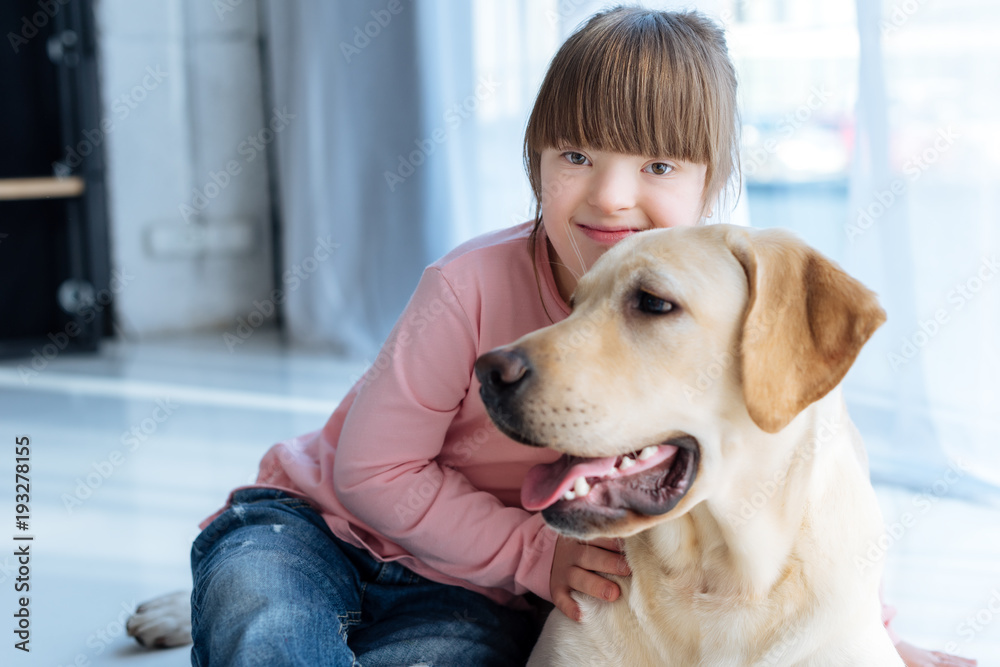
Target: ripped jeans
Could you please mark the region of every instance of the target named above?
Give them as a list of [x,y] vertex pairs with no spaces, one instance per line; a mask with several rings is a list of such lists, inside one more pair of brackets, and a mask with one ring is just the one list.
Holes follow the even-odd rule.
[[247,489],[236,492],[231,505],[194,540],[191,556],[194,585],[192,596],[192,664],[199,667],[222,665],[384,667],[423,665],[435,667],[523,667],[540,630],[532,613],[510,609],[467,589],[432,582],[395,563],[384,563],[335,537],[319,514],[304,501],[272,489]]

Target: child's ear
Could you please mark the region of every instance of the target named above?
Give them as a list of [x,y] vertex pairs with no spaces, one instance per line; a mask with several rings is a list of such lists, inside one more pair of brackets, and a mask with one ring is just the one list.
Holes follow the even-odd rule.
[[821,398],[841,381],[863,346],[886,317],[874,294],[832,262],[791,234],[780,230],[750,230],[733,226],[727,236],[730,249],[744,267],[749,285],[749,299],[743,327],[740,355],[744,398],[750,416],[761,429],[773,433],[782,429],[809,404]]

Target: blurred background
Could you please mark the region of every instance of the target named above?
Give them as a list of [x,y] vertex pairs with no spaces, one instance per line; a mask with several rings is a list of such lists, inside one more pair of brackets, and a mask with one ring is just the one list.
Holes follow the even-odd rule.
[[[133,649],[120,627],[127,610],[146,597],[188,586],[187,553],[199,521],[221,506],[231,488],[252,481],[261,455],[275,441],[318,428],[372,360],[427,265],[467,238],[529,219],[534,211],[520,153],[524,125],[549,59],[578,24],[609,3],[581,0],[5,0],[0,12],[0,438],[32,438],[32,528],[36,537],[36,648],[31,657],[0,647],[23,664],[136,661],[183,664],[185,650],[153,654]],[[990,0],[710,0],[683,3],[646,1],[645,7],[703,10],[724,26],[740,79],[743,127],[742,174],[718,209],[723,222],[792,229],[875,290],[890,315],[846,380],[847,401],[869,448],[872,471],[888,526],[901,525],[876,551],[886,562],[887,598],[901,610],[896,625],[907,639],[1000,663],[1000,409],[1000,92],[1000,5]],[[9,590],[13,559],[0,560],[0,590]],[[12,484],[0,516],[14,516]],[[0,596],[0,609],[14,608],[14,593]],[[7,454],[0,470],[13,471],[13,454]]]

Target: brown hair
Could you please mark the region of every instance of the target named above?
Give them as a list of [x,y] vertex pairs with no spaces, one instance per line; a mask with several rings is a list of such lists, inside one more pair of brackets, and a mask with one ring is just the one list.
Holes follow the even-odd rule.
[[540,158],[543,148],[570,146],[638,155],[675,158],[708,165],[702,207],[710,207],[710,200],[720,194],[738,165],[739,121],[736,95],[737,81],[722,29],[698,12],[673,13],[636,7],[619,7],[594,15],[563,44],[552,61],[540,89],[525,131],[524,162],[536,203],[536,221],[529,244],[532,256],[542,213]]

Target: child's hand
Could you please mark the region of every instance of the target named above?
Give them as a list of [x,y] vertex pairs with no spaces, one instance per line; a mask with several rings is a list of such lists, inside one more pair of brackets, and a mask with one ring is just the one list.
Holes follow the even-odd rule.
[[978,664],[976,660],[962,658],[934,651],[927,651],[901,641],[896,647],[905,664],[909,667],[929,667],[942,666],[965,667],[973,667]]
[[550,579],[550,591],[554,605],[568,617],[575,621],[581,620],[581,612],[577,604],[570,596],[570,591],[578,591],[602,600],[613,601],[619,597],[621,589],[614,583],[596,573],[600,572],[623,576],[632,574],[620,550],[617,540],[609,538],[601,538],[588,542],[582,542],[559,535],[555,550]]

